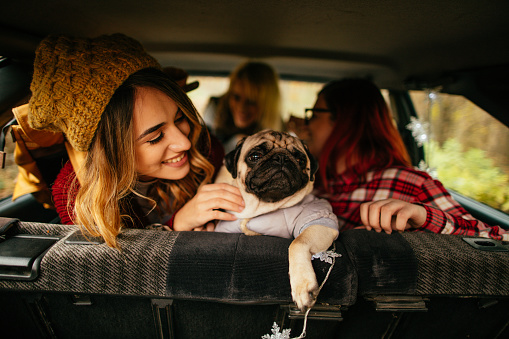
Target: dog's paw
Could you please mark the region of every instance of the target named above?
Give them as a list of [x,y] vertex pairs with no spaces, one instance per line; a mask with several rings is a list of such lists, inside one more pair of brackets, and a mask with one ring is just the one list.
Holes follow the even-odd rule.
[[297,306],[301,311],[305,311],[306,308],[311,308],[315,303],[318,293],[319,288],[314,271],[301,267],[301,268],[290,273],[290,281],[292,297],[293,300]]

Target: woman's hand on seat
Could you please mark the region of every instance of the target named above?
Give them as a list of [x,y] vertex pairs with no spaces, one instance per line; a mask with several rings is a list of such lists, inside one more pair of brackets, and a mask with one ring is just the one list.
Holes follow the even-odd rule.
[[369,202],[361,204],[360,211],[361,221],[367,230],[374,230],[378,232],[384,231],[389,234],[394,230],[401,232],[410,228],[419,228],[425,223],[427,215],[426,209],[422,206],[395,199],[386,199],[382,200]]

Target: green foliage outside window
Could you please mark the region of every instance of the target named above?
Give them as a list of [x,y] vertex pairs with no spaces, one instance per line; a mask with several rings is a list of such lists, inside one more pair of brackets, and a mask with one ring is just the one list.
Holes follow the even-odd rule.
[[455,139],[447,139],[440,148],[436,141],[432,141],[425,145],[426,156],[431,168],[435,170],[440,181],[448,188],[460,192],[464,195],[489,205],[506,213],[509,213],[509,175],[505,174],[502,169],[494,165],[493,160],[486,156],[486,152],[478,148],[473,148],[463,151],[460,142]]

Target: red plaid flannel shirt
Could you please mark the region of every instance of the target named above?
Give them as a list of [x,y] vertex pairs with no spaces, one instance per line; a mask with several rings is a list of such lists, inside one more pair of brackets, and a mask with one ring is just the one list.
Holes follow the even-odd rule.
[[426,209],[427,218],[420,230],[436,233],[488,237],[500,240],[509,240],[509,232],[498,226],[490,226],[476,219],[471,215],[457,202],[451,196],[439,181],[433,179],[427,173],[410,168],[400,167],[394,167],[381,170],[368,172],[365,181],[355,175],[348,175],[340,176],[329,181],[329,193],[317,191],[317,195],[328,200],[331,204],[335,213],[338,217],[341,230],[347,230],[361,225],[360,212],[360,205],[365,202],[381,200],[391,198],[422,205]]

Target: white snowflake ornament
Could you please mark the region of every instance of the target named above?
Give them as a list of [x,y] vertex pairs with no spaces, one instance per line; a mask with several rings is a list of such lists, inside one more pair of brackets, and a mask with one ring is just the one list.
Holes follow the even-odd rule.
[[428,134],[427,132],[429,128],[429,123],[425,122],[422,122],[418,119],[412,116],[410,119],[411,122],[405,126],[408,130],[410,130],[416,142],[419,147],[422,147],[425,142],[428,141]]
[[316,254],[312,256],[312,260],[316,259],[320,259],[321,261],[325,261],[326,263],[333,264],[333,258],[340,257],[343,255],[337,253],[332,250],[328,250],[330,251],[324,251]]
[[280,332],[280,329],[278,325],[274,322],[271,330],[272,334],[271,335],[267,334],[263,335],[260,339],[290,339],[290,333],[291,329],[285,329]]

